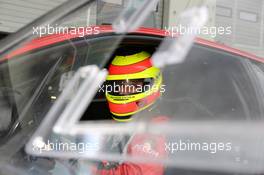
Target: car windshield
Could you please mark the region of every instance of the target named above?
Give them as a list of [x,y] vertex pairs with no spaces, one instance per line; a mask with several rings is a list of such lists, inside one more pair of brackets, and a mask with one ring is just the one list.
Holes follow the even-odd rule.
[[[131,159],[158,162],[172,167],[171,172],[180,171],[187,168],[204,171],[237,173],[241,171],[259,173],[264,169],[256,165],[264,162],[264,157],[257,154],[261,147],[263,137],[251,137],[262,129],[257,125],[263,123],[264,111],[264,42],[263,17],[264,2],[247,0],[242,2],[221,0],[211,1],[188,1],[184,2],[160,0],[151,7],[151,0],[100,0],[90,1],[80,0],[77,5],[69,1],[61,6],[48,12],[47,16],[29,25],[30,32],[18,27],[13,31],[19,31],[3,41],[0,64],[0,175],[4,170],[8,174],[17,174],[21,171],[25,174],[79,174],[84,172],[93,174],[93,167],[106,166],[100,161],[107,159],[119,164]],[[204,27],[194,30],[180,24],[181,13],[187,10],[205,5],[207,8],[209,17]],[[128,144],[138,132],[144,135],[165,136],[168,141],[163,145],[167,155],[161,158],[157,155],[162,154],[149,149],[157,146],[150,140],[146,146],[137,143],[130,148]],[[193,32],[198,37],[193,44],[185,38],[191,45],[189,51],[185,44],[174,47],[187,52],[180,62],[175,59],[181,54],[168,52],[173,43],[168,42],[165,48],[160,47],[167,37],[172,38],[187,36]],[[52,142],[53,146],[60,143],[75,144],[75,149],[60,149],[43,146],[39,154],[35,149],[35,145],[30,146],[32,137],[34,142],[40,138],[46,143]],[[181,141],[186,144],[207,142],[209,146],[207,150],[202,150],[202,146],[195,146],[195,150],[187,149],[178,152],[175,146]],[[152,58],[163,51],[176,60],[173,64],[166,56],[158,56],[159,60],[165,60],[166,66],[158,68]],[[135,56],[138,62],[115,61],[116,57],[131,58]],[[136,150],[147,150],[148,156],[144,154],[129,155]],[[211,143],[223,143],[223,149],[211,148]],[[112,121],[130,120],[132,117],[136,124],[120,123]],[[81,143],[90,143],[88,150],[77,146]],[[66,121],[63,117],[67,109],[72,110]],[[144,15],[144,9],[147,14],[145,18],[139,18],[137,13]],[[108,73],[103,79],[99,79],[107,69]],[[146,53],[146,58],[139,57],[142,52]],[[245,136],[242,140],[238,136],[238,132]],[[81,74],[86,68],[89,74]],[[72,123],[77,127],[70,130]],[[147,69],[151,71],[136,74]],[[91,99],[84,99],[90,93]],[[164,126],[163,120],[170,120]],[[186,19],[196,19],[192,16]]]

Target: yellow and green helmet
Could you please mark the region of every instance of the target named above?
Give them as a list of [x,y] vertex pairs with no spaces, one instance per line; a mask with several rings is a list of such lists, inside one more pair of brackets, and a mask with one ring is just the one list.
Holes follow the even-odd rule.
[[160,90],[162,82],[162,78],[161,73],[159,68],[153,66],[151,62],[151,56],[148,52],[142,51],[132,55],[122,56],[115,56],[109,67],[109,74],[106,80],[106,97],[109,106],[110,112],[114,115],[113,118],[118,121],[127,121],[131,120],[131,115],[132,115],[152,105],[160,95]]

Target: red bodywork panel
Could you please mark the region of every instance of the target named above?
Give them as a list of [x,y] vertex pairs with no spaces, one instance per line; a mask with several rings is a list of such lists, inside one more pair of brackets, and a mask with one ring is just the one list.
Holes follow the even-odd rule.
[[[54,35],[49,35],[42,37],[34,39],[30,42],[26,44],[22,47],[12,52],[5,57],[5,59],[9,59],[13,57],[27,52],[30,51],[53,44],[61,42],[69,39],[73,39],[78,37],[81,35],[75,34],[52,34]],[[221,44],[207,40],[199,38],[197,38],[195,42],[204,46],[208,46],[213,48],[222,50],[230,53],[249,58],[249,59],[264,63],[264,59],[249,53]],[[166,32],[167,31],[154,28],[146,28],[142,27],[132,33],[139,34],[141,34],[159,36],[164,37],[166,36]],[[111,26],[95,26],[92,28],[96,27],[99,31],[101,33],[97,35],[107,33],[112,33],[114,32]]]

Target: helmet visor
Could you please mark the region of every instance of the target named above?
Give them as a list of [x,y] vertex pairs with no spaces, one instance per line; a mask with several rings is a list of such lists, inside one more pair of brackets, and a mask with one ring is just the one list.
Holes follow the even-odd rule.
[[105,86],[105,91],[111,95],[119,96],[123,96],[137,94],[145,92],[149,90],[153,84],[154,79],[152,78],[146,78],[142,79],[135,79],[117,80],[112,80],[106,81]]

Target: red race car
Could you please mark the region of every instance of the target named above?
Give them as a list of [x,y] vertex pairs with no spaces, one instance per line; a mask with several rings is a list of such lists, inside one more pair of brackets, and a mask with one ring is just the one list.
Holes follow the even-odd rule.
[[[24,151],[25,146],[35,131],[46,139],[58,140],[59,136],[54,126],[61,116],[62,111],[55,111],[59,105],[64,105],[65,110],[81,89],[66,97],[62,95],[71,84],[81,69],[87,66],[95,66],[98,72],[104,71],[115,63],[116,55],[135,53],[147,52],[149,59],[156,53],[167,35],[167,31],[153,28],[141,28],[125,34],[119,33],[109,25],[101,25],[83,28],[76,33],[70,29],[67,33],[47,35],[29,41],[10,51],[5,51],[0,62],[1,89],[0,142],[0,174],[16,174],[20,172],[27,174],[60,174],[84,172],[88,174],[103,167],[101,174],[144,174],[143,170],[151,174],[158,168],[157,174],[211,174],[240,173],[255,174],[263,171],[259,164],[263,163],[263,158],[259,158],[255,153],[262,149],[258,145],[258,138],[252,141],[253,145],[242,147],[243,139],[239,140],[237,131],[241,131],[245,139],[253,138],[252,134],[258,132],[261,127],[252,128],[253,127],[245,125],[244,130],[240,130],[244,125],[234,125],[231,132],[228,127],[240,122],[256,123],[261,122],[264,116],[264,59],[225,45],[203,39],[197,38],[183,61],[176,64],[169,64],[161,69],[162,82],[164,90],[159,96],[158,103],[154,104],[155,110],[146,108],[134,115],[147,125],[145,119],[152,115],[159,116],[166,116],[165,129],[148,129],[153,133],[157,132],[163,136],[159,138],[158,144],[163,146],[168,155],[160,159],[157,166],[152,162],[146,166],[141,163],[127,164],[128,158],[122,163],[109,159],[106,163],[103,159],[108,159],[103,150],[104,145],[99,141],[101,152],[85,153],[83,157],[75,151],[64,150],[50,151],[51,147],[45,147],[44,158],[31,150]],[[78,143],[97,138],[96,134],[100,133],[105,121],[112,121],[112,112],[105,92],[98,87],[96,91],[91,88],[85,90],[95,96],[90,100],[79,101],[74,112],[82,105],[82,110],[77,118],[80,123],[99,121],[98,133],[90,133],[84,132],[80,135],[68,134],[63,135],[63,141]],[[190,149],[180,152],[174,147],[180,140],[184,142],[185,146],[195,144],[195,150]],[[136,148],[130,145],[123,146],[121,151],[116,149],[106,150],[117,156],[122,157],[123,150]],[[111,132],[116,125],[109,122],[103,133]],[[147,148],[139,144],[142,136],[137,136],[136,149]],[[225,122],[230,125],[216,125],[202,121]],[[89,158],[89,166],[78,158]],[[147,151],[156,157],[161,152]],[[133,125],[125,124],[126,129],[133,130]],[[100,82],[92,81],[86,87],[89,87]],[[212,141],[206,146],[203,139]],[[105,86],[108,81],[103,81],[99,86]],[[231,137],[220,137],[224,133]],[[127,138],[125,134],[119,141]],[[60,103],[64,97],[65,104]],[[52,120],[52,112],[56,114]],[[202,125],[194,125],[201,121]],[[150,121],[150,128],[154,127]],[[137,103],[139,108],[143,105]],[[154,120],[155,124],[160,119]],[[166,136],[167,141],[162,140]],[[147,144],[148,148],[153,144]],[[82,35],[85,29],[86,34]],[[78,82],[84,85],[83,81]],[[149,84],[153,85],[150,80]]]

